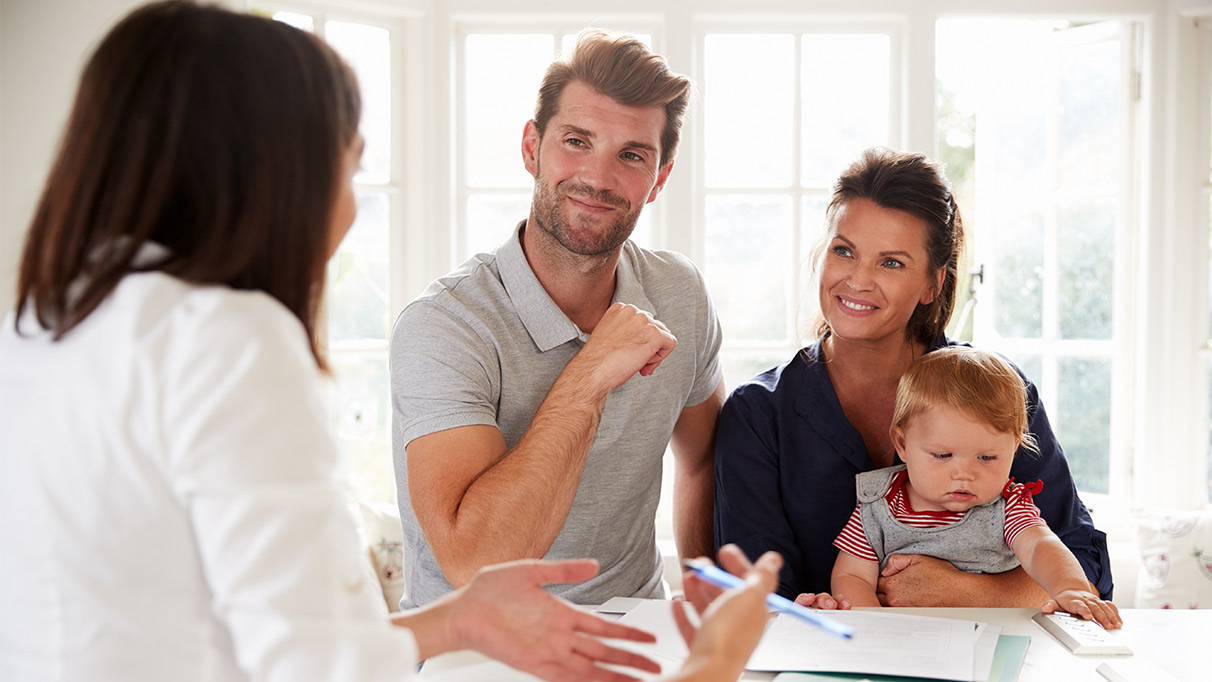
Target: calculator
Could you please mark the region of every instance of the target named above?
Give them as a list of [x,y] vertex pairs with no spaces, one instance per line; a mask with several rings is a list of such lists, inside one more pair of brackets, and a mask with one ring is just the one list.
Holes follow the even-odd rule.
[[1033,615],[1033,620],[1076,655],[1132,655],[1132,650],[1115,634],[1107,631],[1095,621],[1087,620],[1062,612],[1047,614],[1041,612]]

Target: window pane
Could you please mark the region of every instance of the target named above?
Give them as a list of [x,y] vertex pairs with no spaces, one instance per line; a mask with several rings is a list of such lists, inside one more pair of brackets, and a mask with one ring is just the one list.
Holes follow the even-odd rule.
[[1088,204],[1062,207],[1059,217],[1060,269],[1059,277],[1060,333],[1062,338],[1110,339],[1112,328],[1113,263],[1110,252],[1113,248],[1115,233],[1114,207],[1106,204]]
[[[1035,384],[1039,391],[1042,378],[1042,358],[1037,354],[1019,353],[1005,353],[1006,357],[1010,359],[1026,376],[1030,380]],[[1045,405],[1045,409],[1050,413],[1054,414],[1056,406],[1050,405]]]
[[823,195],[812,197],[803,197],[801,201],[801,222],[799,264],[799,277],[796,290],[792,291],[793,301],[798,300],[795,322],[796,341],[802,342],[811,336],[813,326],[819,314],[818,287],[813,267],[813,251],[822,244],[826,232],[825,219],[828,197]]
[[889,141],[889,65],[890,37],[884,34],[864,35],[805,35],[802,39],[801,69],[802,87],[802,160],[801,183],[807,187],[825,187],[830,186],[841,170],[854,160],[862,149],[874,145],[887,145]]
[[644,209],[638,217],[636,224],[631,234],[630,239],[640,246],[651,249],[656,247],[654,240],[652,224],[653,220],[653,208],[650,206]]
[[1114,183],[1118,178],[1119,161],[1124,140],[1119,120],[1120,80],[1120,46],[1118,42],[1110,41],[1064,48],[1060,53],[1059,122],[1060,173],[1058,178],[1062,186]]
[[[1050,179],[1045,165],[1050,93],[1053,76],[1051,38],[1053,31],[1049,22],[1006,20],[941,20],[937,22],[936,68],[939,82],[939,115],[953,120],[941,120],[944,148],[962,148],[982,163],[981,172],[992,176],[984,180],[996,194],[989,201],[1007,196],[1017,199],[1007,206],[1021,205],[1022,197],[1035,197],[1046,190]],[[952,158],[946,158],[948,178],[955,184],[961,180],[950,165]]]
[[1013,338],[1039,338],[1042,334],[1044,229],[1042,216],[1036,212],[1022,215],[1008,215],[998,224],[994,237],[996,245],[993,264],[996,283],[994,290],[994,327],[1000,335]]
[[365,141],[365,147],[357,180],[364,183],[384,184],[390,181],[391,116],[390,35],[386,29],[348,22],[328,21],[325,25],[325,39],[348,61],[358,78],[362,103],[361,133]]
[[736,35],[710,34],[704,38],[704,79],[705,181],[710,187],[787,187],[792,181],[793,99],[794,93],[794,38],[789,35]]
[[550,35],[511,34],[507,35],[473,34],[465,40],[465,77],[461,94],[465,102],[465,145],[462,156],[468,184],[473,187],[529,187],[532,179],[523,167],[520,148],[525,122],[533,118],[536,94],[543,75],[554,54],[554,38]]
[[790,356],[786,352],[778,353],[767,351],[734,351],[723,353],[721,358],[726,388],[730,390],[759,374],[771,368],[788,360]]
[[382,192],[368,192],[359,194],[357,219],[328,266],[328,278],[326,286],[326,298],[329,345],[338,345],[342,342],[356,340],[387,340],[390,330],[390,272],[388,254],[390,215],[390,203],[388,195]]
[[[570,54],[575,45],[578,33],[569,33],[562,36],[560,48],[561,54],[565,55]],[[639,40],[651,49],[652,47],[652,35],[645,33],[628,33]]]
[[787,337],[787,256],[791,240],[791,203],[787,197],[709,196],[706,201],[706,278],[720,317],[725,337],[731,339],[784,341]]
[[1079,490],[1101,493],[1108,493],[1111,366],[1110,360],[1102,358],[1060,358],[1058,362],[1059,380],[1059,394],[1055,430],[1070,465],[1074,481]]
[[314,18],[308,15],[293,12],[279,11],[273,13],[272,18],[277,21],[287,24],[308,32],[314,32]]
[[510,194],[508,195],[472,195],[467,201],[467,243],[458,259],[460,263],[475,254],[491,251],[504,242],[520,221],[527,219],[531,196],[527,194]]
[[344,477],[350,481],[354,499],[395,502],[396,496],[390,441],[389,378],[386,353],[379,352],[371,354],[334,351],[331,356],[335,380],[329,386],[331,429],[342,455],[342,463],[353,475]]

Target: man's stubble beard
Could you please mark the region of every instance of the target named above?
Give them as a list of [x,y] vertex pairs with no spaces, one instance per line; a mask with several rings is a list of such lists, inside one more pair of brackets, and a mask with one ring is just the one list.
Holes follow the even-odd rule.
[[[540,168],[536,166],[536,183],[532,200],[534,217],[538,227],[554,239],[570,252],[582,256],[601,256],[617,251],[632,233],[638,220],[642,207],[627,212],[629,202],[609,191],[601,190],[570,180],[563,181],[552,188],[544,179]],[[625,211],[602,229],[601,222],[588,216],[580,215],[581,225],[569,225],[569,220],[560,212],[560,204],[565,196],[580,197],[619,208]]]

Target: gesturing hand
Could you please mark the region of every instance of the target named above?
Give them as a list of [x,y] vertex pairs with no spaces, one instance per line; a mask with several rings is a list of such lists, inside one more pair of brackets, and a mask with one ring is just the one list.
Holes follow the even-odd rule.
[[610,646],[594,637],[602,637],[652,642],[656,639],[649,633],[604,619],[579,609],[543,590],[543,584],[580,582],[596,575],[599,565],[593,560],[552,561],[522,560],[481,569],[467,585],[460,589],[450,621],[456,642],[504,662],[513,667],[553,682],[599,680],[605,682],[625,682],[636,678],[601,667],[600,663],[609,663],[651,672],[660,672],[659,666],[643,656]]
[[615,302],[597,324],[577,359],[587,364],[606,386],[607,390],[620,386],[638,371],[643,376],[649,376],[677,345],[677,340],[663,324],[648,313],[632,305]]
[[767,552],[753,565],[735,545],[726,545],[720,549],[720,563],[727,571],[745,578],[746,586],[723,592],[699,579],[689,570],[684,575],[684,586],[687,597],[702,615],[703,626],[696,631],[679,603],[674,605],[674,618],[691,653],[680,675],[673,679],[692,679],[700,671],[712,671],[721,679],[736,679],[759,641],[769,617],[765,602],[766,596],[776,587],[783,558],[775,552]]

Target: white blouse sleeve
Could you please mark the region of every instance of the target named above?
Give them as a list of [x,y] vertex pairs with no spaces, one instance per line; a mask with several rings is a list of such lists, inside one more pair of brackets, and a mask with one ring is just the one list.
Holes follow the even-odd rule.
[[335,478],[337,455],[317,385],[318,374],[301,324],[275,301],[264,295],[211,289],[194,296],[184,311],[174,310],[166,333],[157,339],[163,364],[154,380],[160,391],[160,431],[171,482],[191,521],[201,568],[210,587],[213,616],[227,626],[239,665],[255,680],[301,682],[316,680],[403,680],[415,672],[416,644],[410,632],[390,625],[379,588],[360,549],[354,520]]

